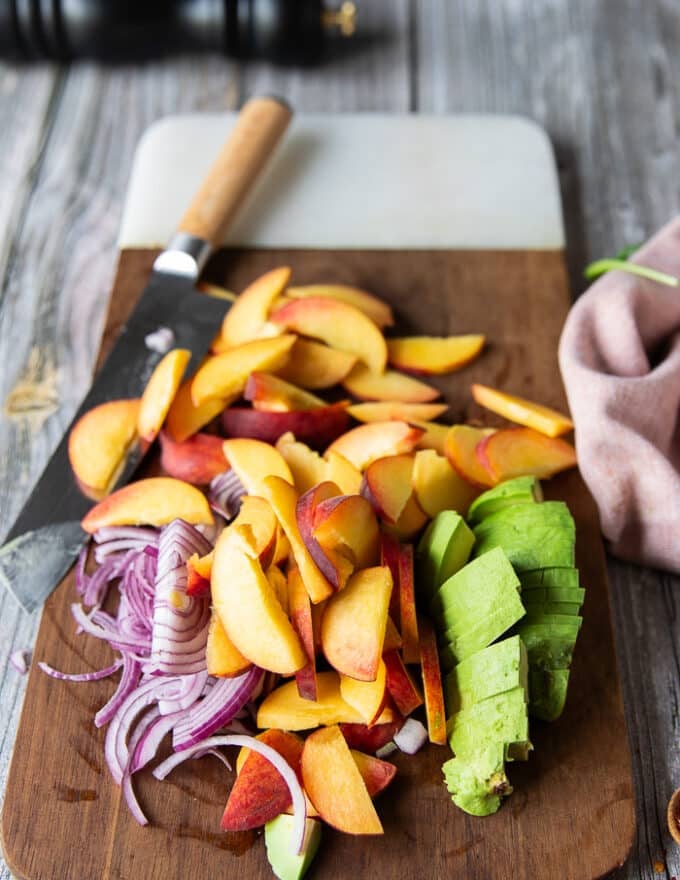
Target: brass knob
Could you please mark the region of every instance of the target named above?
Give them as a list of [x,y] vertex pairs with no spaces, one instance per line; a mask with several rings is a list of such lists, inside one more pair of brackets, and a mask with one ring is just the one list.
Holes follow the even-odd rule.
[[357,11],[355,3],[346,0],[336,9],[332,9],[324,10],[322,14],[322,23],[324,28],[329,29],[337,29],[343,36],[348,37],[352,36],[356,30],[356,23]]

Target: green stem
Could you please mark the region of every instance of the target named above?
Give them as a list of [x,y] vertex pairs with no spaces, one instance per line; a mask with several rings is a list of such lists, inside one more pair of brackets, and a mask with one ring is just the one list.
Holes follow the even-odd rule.
[[586,279],[593,280],[611,270],[618,270],[639,276],[672,287],[678,287],[680,283],[678,278],[651,268],[622,260],[609,258],[596,261],[587,266],[584,272]]

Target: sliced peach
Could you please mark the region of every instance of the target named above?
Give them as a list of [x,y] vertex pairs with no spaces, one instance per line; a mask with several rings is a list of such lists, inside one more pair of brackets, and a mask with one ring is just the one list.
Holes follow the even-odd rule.
[[[400,571],[399,558],[399,554],[400,544],[396,537],[387,533],[383,530],[380,535],[380,564],[389,568],[392,577],[393,585],[392,593],[390,598],[389,615],[395,620],[399,620],[400,614],[399,575]],[[390,648],[384,647],[384,651]],[[396,647],[395,644],[390,647]]]
[[276,372],[280,377],[301,387],[314,390],[332,387],[342,381],[357,362],[357,356],[312,340],[298,338],[291,350],[288,361]]
[[350,559],[354,568],[367,568],[378,564],[379,554],[379,528],[377,519],[369,501],[358,495],[336,495],[320,501],[315,505],[313,513],[313,536],[326,553],[335,551]]
[[395,524],[383,523],[383,529],[394,535],[401,541],[409,541],[414,539],[417,534],[421,531],[428,521],[428,516],[419,506],[416,499],[415,494],[411,494],[403,510]]
[[445,446],[445,453],[451,465],[462,478],[466,480],[474,486],[486,488],[493,486],[497,481],[491,477],[476,455],[475,451],[478,444],[490,435],[493,431],[466,425],[454,425],[448,431]]
[[403,716],[407,716],[423,703],[423,698],[405,666],[398,651],[388,651],[383,656],[387,676],[386,680],[387,688],[398,710]]
[[370,727],[364,724],[356,724],[340,723],[339,727],[351,750],[357,749],[364,753],[374,754],[383,746],[390,742],[403,724],[403,720],[396,720],[388,723],[374,725]]
[[441,374],[450,372],[460,368],[478,356],[486,340],[482,334],[441,337],[432,337],[428,336],[395,338],[388,340],[388,351],[389,363],[397,368],[420,374]]
[[82,528],[90,534],[106,526],[131,525],[147,525],[160,526],[168,523],[175,519],[182,519],[191,524],[201,524],[212,525],[214,521],[210,507],[203,493],[191,484],[169,477],[155,477],[136,481],[118,490],[105,498],[91,509],[82,520]]
[[169,411],[174,398],[180,386],[183,375],[191,358],[191,351],[184,349],[176,349],[167,353],[158,364],[154,370],[144,390],[141,400],[137,426],[139,435],[144,439],[150,442],[156,437]]
[[343,699],[360,713],[368,726],[372,726],[380,715],[384,707],[386,694],[386,669],[382,659],[379,664],[376,679],[372,681],[362,681],[340,674],[340,689]]
[[375,323],[381,329],[394,324],[394,319],[390,306],[370,293],[355,287],[337,284],[316,284],[286,288],[286,295],[294,299],[309,298],[316,298],[335,299],[353,306],[361,311]]
[[433,625],[429,619],[422,617],[419,620],[420,650],[420,657],[422,672],[423,687],[428,734],[430,742],[441,745],[446,745],[447,741],[446,730],[446,716],[439,660],[439,653],[436,635]]
[[200,558],[197,553],[192,554],[187,561],[187,577],[186,594],[192,596],[210,595],[210,579],[212,567],[213,551]]
[[556,437],[573,430],[573,423],[568,417],[553,409],[481,384],[473,384],[471,389],[473,397],[477,403],[489,410],[510,420],[538,431],[550,437]]
[[402,641],[402,656],[405,663],[419,663],[420,655],[418,623],[416,614],[413,548],[412,544],[401,544],[399,548],[399,583],[400,630]]
[[402,647],[403,643],[401,636],[390,615],[388,615],[386,627],[385,638],[383,648],[383,652],[395,649],[399,649]]
[[420,420],[413,420],[412,423],[415,427],[421,428],[424,432],[417,445],[416,449],[433,449],[440,455],[445,455],[445,444],[450,426],[430,421],[421,422]]
[[225,409],[222,415],[222,424],[227,435],[237,437],[248,437],[274,444],[283,434],[292,433],[303,442],[316,449],[323,449],[331,443],[347,429],[349,422],[346,403],[338,403],[310,410],[285,412],[266,412],[248,408],[233,408]]
[[305,730],[324,725],[340,723],[363,723],[359,713],[343,700],[340,691],[340,679],[338,673],[332,670],[317,673],[317,701],[308,700],[301,697],[298,691],[297,684],[294,680],[281,685],[266,696],[259,706],[256,722],[259,728],[276,728],[288,730]]
[[496,432],[482,441],[477,447],[477,459],[494,483],[524,475],[533,475],[540,479],[548,478],[559,472],[577,465],[576,451],[573,446],[560,438],[550,438],[530,428],[509,428]]
[[213,605],[230,639],[239,651],[256,665],[280,674],[291,674],[302,668],[308,660],[298,637],[283,609],[257,558],[257,550],[251,528],[245,524],[224,531],[216,543],[211,580]]
[[249,494],[254,495],[262,495],[262,483],[267,476],[275,475],[292,484],[293,478],[287,464],[279,452],[269,444],[261,441],[249,438],[232,438],[223,441],[223,452],[229,464],[233,469]]
[[305,789],[322,819],[339,830],[352,834],[383,834],[383,829],[356,763],[339,728],[334,726],[314,731],[305,741],[301,762],[302,777]]
[[412,493],[412,474],[414,463],[414,456],[407,454],[387,456],[376,460],[369,464],[365,471],[361,488],[361,493],[371,504],[378,515],[385,521],[392,524],[396,523],[405,507]]
[[180,443],[187,439],[213,420],[227,406],[236,399],[237,394],[225,399],[218,398],[209,400],[199,406],[193,403],[191,392],[193,377],[184,381],[180,386],[171,405],[166,419],[165,428],[168,435],[176,442]]
[[263,482],[262,494],[270,503],[289,542],[292,554],[312,603],[321,602],[333,593],[333,587],[319,569],[309,552],[300,534],[296,516],[298,493],[292,484],[278,476],[266,476]]
[[319,454],[304,443],[297,440],[291,432],[287,432],[277,440],[276,447],[290,468],[296,489],[302,494],[326,479],[328,464]]
[[394,420],[400,420],[409,422],[418,421],[429,421],[437,418],[448,409],[448,404],[430,403],[405,403],[398,401],[381,401],[355,404],[348,407],[348,413],[359,422],[368,422]]
[[354,355],[376,373],[381,373],[385,368],[387,357],[387,347],[381,332],[369,318],[353,306],[337,300],[312,297],[304,299],[299,299],[286,305],[271,316],[271,321],[285,329],[326,342],[329,346]]
[[325,478],[335,483],[341,490],[342,494],[350,495],[359,493],[362,479],[361,472],[344,456],[337,451],[329,448],[324,455],[327,465]]
[[373,461],[388,456],[411,452],[425,431],[401,421],[385,421],[360,425],[337,438],[325,452],[326,459],[331,451],[339,453],[359,470],[363,470]]
[[[291,805],[291,795],[287,784],[272,763],[250,748],[242,767],[232,787],[221,822],[222,831],[242,831],[260,827],[277,816]],[[301,738],[289,732],[274,729],[265,731],[257,738],[277,751],[296,773],[301,773],[300,763],[304,744]]]
[[251,401],[255,408],[263,411],[284,412],[313,409],[326,406],[326,402],[320,398],[270,373],[255,371],[249,377],[244,390],[244,398]]
[[296,507],[296,516],[299,532],[308,552],[323,575],[335,589],[342,589],[354,570],[354,563],[345,555],[335,552],[335,547],[331,548],[331,552],[327,552],[319,543],[313,533],[316,507],[322,502],[339,494],[339,488],[330,481],[324,481],[306,492],[299,497]]
[[444,510],[454,510],[465,516],[469,506],[479,493],[477,489],[454,470],[447,458],[430,449],[416,451],[412,475],[413,487],[416,498],[423,511],[431,517]]
[[380,374],[371,370],[363,363],[358,363],[342,381],[343,388],[354,396],[362,400],[409,403],[425,403],[436,399],[441,396],[441,392],[433,387],[394,370],[386,370]]
[[113,400],[99,405],[84,414],[75,424],[69,436],[68,449],[69,461],[76,477],[84,487],[97,493],[104,493],[111,484],[124,461],[126,453],[137,436],[137,420],[141,402],[137,399]]
[[396,774],[398,768],[393,764],[351,748],[351,753],[366,786],[369,796],[373,798],[383,791],[390,783]]
[[238,297],[225,316],[221,330],[218,348],[223,351],[256,339],[261,336],[263,326],[267,323],[268,313],[273,302],[282,292],[290,280],[291,268],[283,266],[272,270],[254,280]]
[[251,662],[241,654],[227,635],[217,613],[213,609],[211,616],[206,647],[206,663],[208,674],[220,677],[234,677],[243,673],[251,666]]
[[322,621],[321,638],[323,651],[329,663],[339,672],[362,681],[374,681],[377,676],[383,647],[388,609],[392,585],[392,578],[388,568],[382,567],[372,567],[355,572],[344,589],[329,599]]
[[208,484],[215,476],[228,470],[229,466],[223,451],[223,438],[204,433],[197,433],[182,442],[176,442],[165,430],[160,433],[161,457],[161,466],[168,475],[195,484]]
[[261,339],[244,343],[206,360],[192,379],[191,394],[194,405],[199,406],[210,400],[233,398],[234,395],[241,394],[251,373],[258,370],[276,370],[285,362],[295,341],[295,335],[287,334],[278,337]]
[[[273,564],[266,568],[265,574],[274,591],[285,614],[290,616],[288,579],[277,565]],[[302,644],[302,637],[297,627],[293,626],[298,634]]]
[[313,626],[312,607],[307,593],[297,568],[292,566],[288,573],[288,583],[289,611],[292,624],[299,637],[307,656],[307,662],[305,666],[296,672],[296,681],[299,693],[302,698],[310,700],[317,700],[317,679],[315,655],[315,642]]
[[238,515],[227,528],[234,529],[243,525],[250,526],[256,554],[261,567],[266,571],[273,565],[278,537],[278,522],[273,510],[265,499],[254,495],[248,495],[243,497]]

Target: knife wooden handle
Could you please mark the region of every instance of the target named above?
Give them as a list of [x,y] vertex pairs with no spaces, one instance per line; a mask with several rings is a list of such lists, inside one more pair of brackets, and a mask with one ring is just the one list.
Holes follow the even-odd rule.
[[291,108],[280,99],[269,97],[258,97],[250,100],[244,105],[234,127],[180,223],[178,231],[204,240],[216,247],[222,244],[229,224],[253,183],[264,166],[287,127],[292,115]]

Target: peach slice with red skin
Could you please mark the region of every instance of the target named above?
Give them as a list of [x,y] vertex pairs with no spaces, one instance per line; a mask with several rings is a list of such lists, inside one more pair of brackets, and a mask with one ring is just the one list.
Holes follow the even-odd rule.
[[397,769],[396,765],[354,749],[350,749],[353,758],[357,766],[371,798],[375,797],[387,788],[396,775]]
[[430,742],[441,745],[446,745],[447,741],[446,730],[446,716],[436,634],[432,622],[422,616],[419,620],[420,648],[420,657],[428,734]]
[[370,503],[358,495],[336,495],[324,500],[319,500],[313,509],[313,536],[325,553],[339,553],[351,560],[353,567],[360,568],[368,568],[378,564],[379,556],[379,528],[377,519]]
[[421,421],[428,421],[438,418],[448,409],[448,404],[432,403],[406,403],[398,401],[378,401],[350,405],[347,412],[356,420],[364,423],[378,421],[399,420],[408,422]]
[[[400,634],[390,615],[388,615],[383,648],[383,652],[395,649],[401,649],[403,642]],[[393,594],[395,592],[393,587]]]
[[399,548],[399,586],[400,630],[402,641],[402,656],[405,663],[418,663],[420,659],[419,635],[416,611],[415,594],[413,548],[412,544],[401,544]]
[[343,700],[340,691],[340,678],[337,672],[331,670],[317,673],[317,699],[313,701],[305,699],[299,695],[297,684],[294,680],[280,685],[265,697],[259,705],[256,722],[259,728],[276,728],[288,730],[308,730],[319,726],[340,723],[364,723],[361,715]]
[[252,530],[251,535],[258,560],[263,570],[266,571],[273,565],[278,538],[278,522],[273,510],[265,499],[254,495],[243,496],[239,513],[227,529],[234,529],[239,526],[248,525]]
[[286,291],[287,296],[296,299],[316,298],[335,299],[353,306],[361,311],[375,323],[381,329],[394,324],[393,312],[389,305],[366,291],[352,286],[337,284],[314,284],[302,286],[288,287]]
[[168,477],[153,477],[134,482],[118,490],[105,498],[91,509],[82,520],[81,526],[89,535],[106,526],[137,525],[148,525],[159,526],[167,524],[175,519],[182,519],[191,524],[213,525],[214,519],[208,503],[202,492],[192,485],[183,481]]
[[304,388],[314,390],[332,387],[342,381],[357,362],[357,356],[309,339],[298,338],[292,348],[287,362],[276,371],[282,379]]
[[194,484],[208,484],[215,476],[228,470],[229,466],[223,451],[223,438],[205,433],[197,433],[182,442],[176,442],[165,430],[160,433],[161,457],[161,466],[168,475]]
[[418,503],[414,494],[412,493],[396,523],[392,524],[384,522],[383,528],[386,532],[390,533],[397,537],[400,541],[411,541],[423,528],[426,524],[428,520],[427,514],[423,512]]
[[191,351],[184,349],[176,349],[167,353],[158,364],[154,370],[144,390],[141,400],[137,427],[139,435],[145,440],[149,442],[154,440],[161,428],[169,411],[174,398],[180,386],[186,368],[191,358]]
[[480,384],[473,384],[471,388],[473,397],[477,403],[489,410],[514,422],[536,430],[550,437],[556,437],[573,430],[573,423],[568,417],[553,409],[514,395]]
[[435,422],[427,421],[413,420],[412,423],[415,427],[421,428],[424,432],[417,444],[417,449],[433,449],[440,455],[445,456],[445,445],[450,426]]
[[385,368],[387,360],[387,347],[383,335],[370,318],[353,306],[338,300],[311,297],[290,302],[270,316],[271,321],[286,330],[291,330],[299,334],[321,340],[332,347],[354,355],[376,373],[381,373]]
[[388,369],[380,373],[371,370],[363,363],[357,363],[343,380],[342,385],[352,396],[361,400],[374,401],[409,403],[413,404],[430,402],[441,396],[441,391],[429,385],[397,371]]
[[186,591],[187,595],[195,596],[208,595],[210,592],[210,580],[214,550],[204,556],[199,557],[197,553],[192,554],[187,561],[187,582]]
[[378,566],[359,570],[354,573],[344,589],[329,599],[322,621],[321,635],[322,649],[330,665],[339,672],[362,681],[374,681],[377,677],[384,641],[389,602],[392,588],[392,578],[388,568]]
[[439,455],[435,450],[423,450],[416,451],[412,477],[414,492],[419,505],[429,517],[433,517],[443,510],[454,510],[465,516],[470,505],[479,493],[478,489],[458,474],[453,468],[446,457]]
[[174,398],[167,415],[165,425],[165,431],[175,442],[180,443],[186,440],[210,422],[229,405],[236,398],[236,394],[226,399],[217,398],[209,400],[199,406],[193,403],[191,392],[193,376],[181,384]]
[[272,444],[277,443],[280,437],[287,433],[292,433],[300,440],[315,449],[324,449],[347,430],[349,423],[346,403],[336,403],[310,410],[283,412],[268,412],[247,408],[226,408],[222,415],[222,423],[226,434],[233,437],[251,438]]
[[192,381],[191,390],[192,400],[195,406],[200,406],[211,400],[218,399],[225,400],[241,394],[251,373],[255,371],[272,371],[284,364],[295,341],[295,335],[287,334],[278,337],[259,339],[241,344],[222,353],[209,358],[200,366]]
[[389,456],[412,452],[424,431],[405,422],[395,421],[376,422],[360,425],[337,438],[326,450],[325,457],[332,451],[339,453],[359,470],[362,471],[375,460]]
[[406,454],[388,456],[375,460],[369,464],[364,473],[361,489],[361,495],[369,501],[378,515],[386,522],[393,524],[397,522],[412,493],[412,475],[414,460],[412,455]]
[[283,412],[311,410],[328,405],[324,400],[270,373],[256,371],[251,374],[247,381],[243,396],[252,403],[254,408],[262,411]]
[[291,268],[284,266],[272,270],[258,277],[238,296],[224,318],[217,347],[222,351],[256,339],[261,335],[264,326],[267,322],[269,311],[274,300],[283,292],[291,277]]
[[304,443],[297,440],[292,432],[287,432],[277,440],[276,447],[290,468],[296,488],[301,495],[326,479],[327,463],[317,452]]
[[210,620],[206,648],[206,666],[209,674],[219,677],[234,677],[242,674],[253,664],[241,654],[227,635],[217,613],[213,609]]
[[223,441],[223,451],[226,459],[249,494],[254,495],[262,495],[262,483],[267,476],[276,475],[292,484],[293,480],[291,472],[281,454],[272,446],[268,443],[250,438],[231,438]]
[[299,693],[302,698],[315,701],[317,697],[316,651],[313,626],[312,607],[307,593],[297,568],[291,567],[288,574],[289,615],[294,628],[297,632],[307,656],[307,662],[305,666],[296,672],[296,681]]
[[494,485],[497,481],[482,464],[476,454],[476,449],[479,443],[492,434],[494,430],[479,428],[468,425],[455,425],[450,428],[446,438],[445,447],[445,453],[451,465],[460,476],[476,487],[488,488]]
[[551,438],[530,428],[509,428],[498,431],[482,440],[476,448],[477,459],[494,484],[517,476],[532,475],[540,479],[546,479],[561,471],[577,466],[576,451],[572,445],[558,437]]
[[392,366],[414,373],[427,375],[448,373],[460,368],[476,358],[483,348],[485,337],[479,334],[433,337],[428,336],[393,338],[388,341],[388,359]]
[[343,494],[348,495],[359,494],[362,478],[361,472],[344,456],[339,452],[329,447],[323,456],[326,462],[326,471],[325,478],[337,484],[341,490]]
[[[392,577],[393,585],[392,593],[390,598],[389,615],[394,620],[399,620],[400,614],[399,579],[400,568],[399,567],[399,551],[400,545],[398,540],[393,536],[381,530],[380,537],[380,564],[389,568]],[[389,650],[385,646],[383,650]]]
[[323,481],[299,496],[296,506],[296,519],[299,532],[307,550],[317,566],[324,576],[335,589],[342,589],[354,570],[354,565],[347,557],[337,554],[326,553],[313,534],[315,513],[315,509],[321,502],[338,495],[340,490],[336,485],[329,481]]
[[382,659],[379,664],[376,679],[370,682],[362,681],[340,674],[340,689],[343,699],[360,713],[369,727],[374,724],[384,708],[386,696],[386,669]]
[[383,659],[386,669],[386,681],[387,689],[398,710],[403,716],[407,716],[423,703],[423,699],[407,670],[398,651],[389,651],[384,654]]
[[302,778],[305,790],[323,820],[337,829],[352,834],[383,834],[383,829],[357,765],[338,726],[334,725],[314,731],[305,741],[301,761]]
[[363,753],[374,753],[391,741],[402,725],[404,721],[398,720],[388,723],[376,724],[371,727],[363,724],[340,723],[339,727],[351,750],[359,750]]
[[137,420],[141,402],[137,398],[105,402],[89,410],[77,421],[69,435],[68,448],[69,461],[76,477],[88,493],[103,494],[108,489],[120,468],[128,449],[137,437]]

